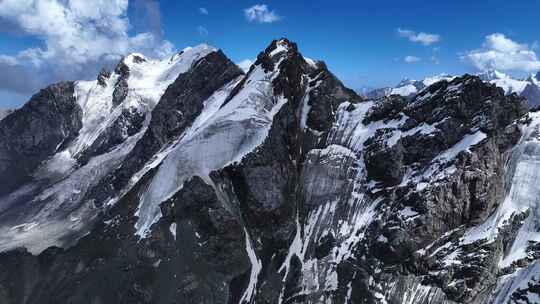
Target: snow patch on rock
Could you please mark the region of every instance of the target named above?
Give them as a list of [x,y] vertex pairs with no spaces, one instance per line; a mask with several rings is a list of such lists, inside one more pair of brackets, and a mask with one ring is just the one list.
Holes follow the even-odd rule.
[[164,159],[163,163],[149,185],[147,191],[143,194],[136,214],[139,218],[135,226],[137,230],[136,234],[141,237],[145,237],[153,224],[157,222],[161,216],[159,204],[168,199],[182,188],[185,181],[194,176],[206,177],[213,171],[223,168],[233,163],[241,161],[244,156],[263,143],[269,132],[274,116],[286,101],[283,97],[275,97],[273,92],[272,81],[279,73],[279,69],[266,73],[261,66],[257,64],[247,77],[243,87],[227,104],[223,105],[227,95],[214,96],[215,100],[207,102],[206,107],[195,122],[196,128],[190,128]]

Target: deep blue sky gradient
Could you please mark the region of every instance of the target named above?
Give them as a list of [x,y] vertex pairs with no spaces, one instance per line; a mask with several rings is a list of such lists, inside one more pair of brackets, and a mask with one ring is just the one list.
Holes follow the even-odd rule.
[[[161,1],[162,19],[165,37],[173,42],[177,47],[205,42],[221,48],[235,61],[253,57],[273,39],[284,36],[298,43],[300,50],[305,56],[324,60],[332,70],[350,86],[356,89],[366,86],[376,87],[395,84],[404,78],[421,78],[431,74],[445,73],[458,74],[475,71],[471,65],[460,59],[460,54],[470,50],[480,48],[486,36],[493,33],[501,33],[518,42],[531,44],[540,39],[540,1],[461,1],[337,1],[316,0],[312,1],[273,1],[267,3],[270,9],[275,10],[284,19],[271,24],[256,24],[245,22],[242,9],[253,5],[254,1]],[[397,28],[440,34],[441,42],[429,46],[413,43],[397,34]],[[420,57],[422,61],[414,64],[406,63],[402,59],[408,55]],[[200,25],[208,29],[209,35],[202,38],[195,28]],[[434,48],[440,63],[436,65],[428,59],[433,55]],[[206,16],[199,14],[198,7],[206,7],[210,13]]]
[[[422,1],[418,0],[404,1],[333,1],[323,0],[301,1],[278,1],[258,2],[241,0],[187,1],[160,0],[160,4],[162,36],[173,43],[178,49],[204,42],[220,48],[236,63],[244,59],[254,59],[260,51],[264,49],[273,38],[286,37],[298,43],[300,51],[307,57],[324,60],[332,71],[353,89],[394,85],[404,78],[419,78],[440,73],[461,74],[467,72],[476,72],[472,65],[460,59],[460,54],[481,47],[486,36],[493,33],[502,33],[515,41],[532,45],[540,39],[540,0],[512,1],[495,0],[477,1]],[[0,54],[14,55],[19,51],[42,43],[34,38],[0,29]],[[245,19],[243,10],[258,3],[265,4],[283,18],[279,21],[269,24],[250,23]],[[397,34],[397,28],[441,35],[441,41],[429,46],[411,42]],[[147,23],[135,18],[136,12],[131,7],[129,12],[133,33],[147,31]],[[423,60],[416,63],[405,63],[403,58],[409,55],[419,57]],[[197,29],[200,25],[208,30],[208,36],[201,35]],[[204,15],[198,11],[200,7],[206,8],[210,14]],[[439,65],[429,60],[433,54],[439,59]]]

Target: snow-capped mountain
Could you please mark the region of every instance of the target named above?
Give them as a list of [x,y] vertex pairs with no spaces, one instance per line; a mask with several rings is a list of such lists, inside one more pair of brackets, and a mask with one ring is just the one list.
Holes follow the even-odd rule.
[[514,79],[510,76],[506,74],[496,71],[489,71],[478,75],[479,77],[502,88],[507,94],[515,93],[526,98],[530,107],[533,108],[540,106],[540,71],[535,75],[530,75],[527,79],[521,80]]
[[[496,85],[504,90],[506,94],[510,94],[515,93],[526,98],[531,109],[540,106],[540,71],[536,75],[532,75],[526,79],[522,80],[515,79],[508,75],[495,70],[479,73],[477,76],[481,78],[482,80]],[[399,84],[392,88],[387,87],[373,90],[365,94],[367,98],[374,99],[394,94],[408,97],[412,97],[426,87],[438,81],[445,80],[450,80],[456,77],[454,76],[443,74],[431,77],[428,77],[421,81],[412,80],[406,79],[400,82]]]
[[446,74],[441,74],[428,77],[420,81],[408,79],[402,80],[399,84],[392,88],[388,87],[373,90],[365,94],[367,98],[374,99],[392,95],[398,95],[406,97],[411,97],[415,95],[420,91],[426,87],[431,85],[436,82],[444,80],[449,81],[456,77]]
[[538,297],[540,242],[537,181],[539,152],[540,116],[527,110],[525,102],[472,75],[406,84],[418,89],[414,96],[391,95],[367,101],[343,85],[322,62],[303,58],[295,43],[282,39],[271,42],[245,74],[218,49],[204,45],[189,48],[167,60],[153,60],[136,53],[125,57],[112,72],[103,70],[94,81],[62,82],[42,90],[27,103],[0,122],[0,303],[433,303],[534,303]]

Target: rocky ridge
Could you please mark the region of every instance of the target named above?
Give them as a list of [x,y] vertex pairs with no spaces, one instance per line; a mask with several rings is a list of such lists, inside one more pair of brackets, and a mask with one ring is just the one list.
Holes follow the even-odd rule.
[[[495,70],[491,70],[477,74],[479,78],[488,83],[494,84],[503,89],[506,94],[514,93],[527,99],[529,108],[537,108],[540,104],[540,72],[531,75],[525,79],[515,79],[510,76]],[[457,76],[443,74],[428,77],[421,81],[405,79],[394,87],[389,87],[381,88],[369,91],[365,94],[368,98],[379,98],[391,95],[398,95],[410,98],[414,96],[424,88],[436,82],[443,80],[451,80]]]

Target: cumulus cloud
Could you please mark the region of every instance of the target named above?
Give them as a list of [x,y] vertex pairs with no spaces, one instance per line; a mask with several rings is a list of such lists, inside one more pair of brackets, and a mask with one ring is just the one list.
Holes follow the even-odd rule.
[[249,70],[249,69],[253,63],[253,61],[249,59],[245,59],[236,64],[238,65],[237,66],[241,68],[243,71],[247,73]]
[[202,7],[200,8],[199,9],[200,14],[207,15],[209,14],[208,10],[206,8]]
[[404,61],[407,63],[415,63],[421,61],[421,58],[414,56],[409,55],[409,56],[404,57]]
[[174,50],[174,45],[160,37],[159,9],[155,0],[134,0],[136,5],[146,5],[148,15],[151,19],[148,31],[133,35],[128,34],[131,25],[127,16],[128,0],[97,0],[93,1],[83,0],[1,0],[0,5],[0,24],[9,24],[13,27],[8,32],[17,32],[39,39],[43,45],[26,49],[13,56],[0,54],[0,90],[5,90],[29,94],[50,83],[62,80],[88,79],[96,77],[98,70],[103,66],[111,66],[124,55],[131,52],[139,52],[152,57],[162,57],[170,55]]
[[272,23],[280,20],[281,18],[276,12],[269,9],[267,5],[263,4],[258,4],[243,10],[246,18],[249,22],[264,23]]
[[482,48],[466,52],[462,57],[462,59],[470,62],[478,69],[483,71],[496,69],[506,71],[510,70],[517,71],[523,71],[528,72],[540,70],[540,62],[534,50],[526,44],[519,43],[514,41],[500,33],[494,33],[486,37],[484,42]]
[[417,33],[416,32],[411,30],[398,28],[397,31],[399,36],[409,39],[409,41],[423,44],[424,45],[428,46],[435,43],[440,41],[440,35],[436,34],[428,33],[423,32]]

